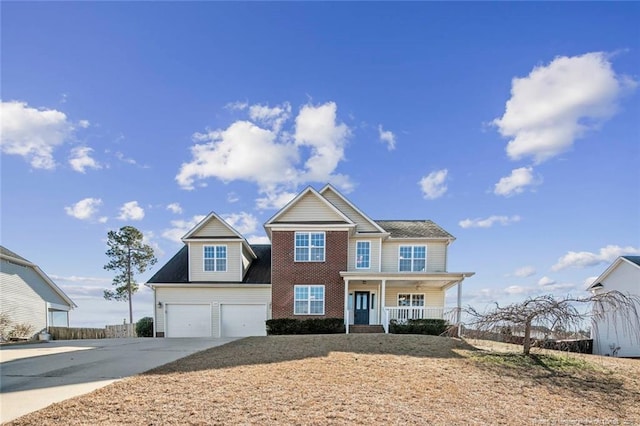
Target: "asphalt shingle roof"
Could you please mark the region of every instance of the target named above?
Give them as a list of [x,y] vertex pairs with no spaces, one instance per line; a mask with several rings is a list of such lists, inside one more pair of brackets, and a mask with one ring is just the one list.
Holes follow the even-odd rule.
[[623,256],[623,258],[624,258],[639,266],[640,266],[640,256]]
[[[146,282],[150,283],[189,283],[188,276],[188,248],[186,245],[157,272]],[[271,245],[250,245],[257,257],[253,261],[242,282],[248,284],[269,284],[271,281]]]
[[390,233],[392,238],[449,238],[453,239],[454,237],[431,220],[376,220],[375,222],[386,231]]
[[0,253],[2,253],[4,255],[8,256],[25,261],[31,263],[30,261],[6,248],[4,246],[0,246]]

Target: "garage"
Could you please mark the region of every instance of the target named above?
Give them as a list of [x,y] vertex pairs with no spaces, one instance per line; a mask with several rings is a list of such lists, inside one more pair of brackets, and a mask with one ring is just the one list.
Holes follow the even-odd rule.
[[211,337],[211,326],[212,322],[211,313],[211,304],[166,304],[166,323],[167,337]]
[[221,321],[221,337],[227,337],[266,336],[267,305],[261,304],[220,304]]

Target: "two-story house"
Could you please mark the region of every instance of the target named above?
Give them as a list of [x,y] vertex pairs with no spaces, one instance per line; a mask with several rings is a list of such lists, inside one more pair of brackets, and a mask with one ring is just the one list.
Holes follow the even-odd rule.
[[185,247],[148,281],[148,285],[155,290],[156,336],[240,336],[265,334],[264,320],[271,318],[344,318],[348,333],[350,325],[382,325],[387,331],[390,319],[405,320],[409,318],[445,318],[455,323],[459,320],[459,310],[453,310],[453,318],[445,310],[445,291],[457,284],[459,309],[462,280],[474,274],[470,272],[455,273],[447,272],[447,250],[454,237],[430,220],[394,220],[374,221],[362,212],[332,186],[328,185],[318,191],[309,186],[264,224],[271,246],[252,246],[219,217],[212,213],[184,237]]

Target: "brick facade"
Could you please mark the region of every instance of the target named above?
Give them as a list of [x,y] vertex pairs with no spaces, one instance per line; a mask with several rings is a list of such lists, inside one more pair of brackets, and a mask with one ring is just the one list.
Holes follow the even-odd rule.
[[[295,231],[272,231],[272,315],[273,319],[282,318],[344,318],[344,281],[338,272],[347,270],[348,254],[348,231],[327,231],[325,239],[325,262],[294,262],[295,240]],[[294,315],[294,286],[300,284],[316,284],[325,286],[325,315]]]

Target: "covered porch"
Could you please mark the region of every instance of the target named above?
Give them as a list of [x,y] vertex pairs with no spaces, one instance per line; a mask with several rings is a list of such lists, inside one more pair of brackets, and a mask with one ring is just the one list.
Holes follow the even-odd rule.
[[[474,273],[376,273],[340,272],[344,282],[344,315],[346,332],[349,333],[350,326],[375,325],[382,326],[385,332],[389,333],[389,325],[391,321],[405,322],[410,319],[444,319],[453,324],[459,324],[461,313],[462,281]],[[452,287],[457,287],[457,302],[456,306],[445,307],[445,292]]]

